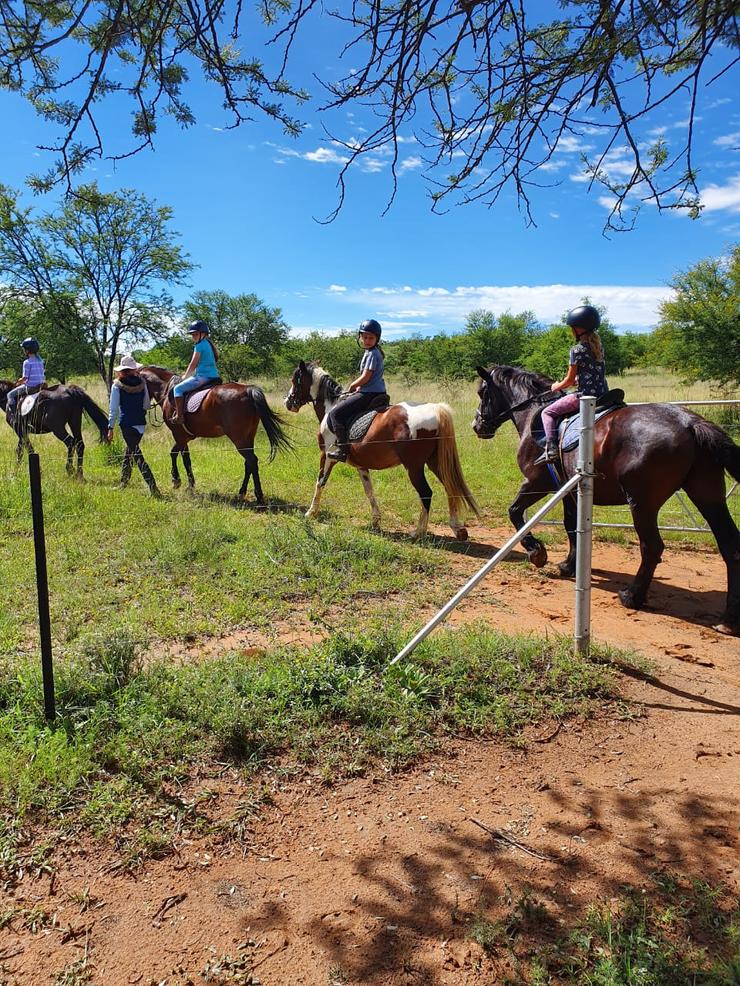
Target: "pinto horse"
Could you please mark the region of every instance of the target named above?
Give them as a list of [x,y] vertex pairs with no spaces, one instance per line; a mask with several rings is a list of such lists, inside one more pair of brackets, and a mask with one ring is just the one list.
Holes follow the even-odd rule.
[[[373,527],[380,527],[380,513],[369,471],[403,465],[421,501],[421,511],[415,534],[416,538],[422,537],[427,531],[432,492],[425,476],[425,465],[429,467],[445,488],[448,498],[450,526],[458,540],[468,540],[468,531],[459,518],[459,506],[462,499],[479,516],[479,509],[464,479],[458,455],[451,410],[446,404],[418,404],[400,403],[378,413],[363,438],[350,444],[348,463],[358,470],[366,494],[371,505]],[[334,436],[327,423],[327,415],[341,395],[341,386],[316,363],[301,361],[292,376],[290,391],[284,401],[287,410],[296,412],[307,403],[312,403],[320,425],[318,441],[321,452],[319,473],[313,498],[306,517],[315,517],[318,513],[322,492],[336,463],[327,456],[327,451],[334,443]]]
[[[623,604],[630,609],[641,609],[664,548],[658,527],[658,513],[664,502],[682,488],[704,517],[714,535],[727,568],[728,588],[725,612],[715,629],[726,634],[740,632],[740,535],[726,504],[724,470],[740,482],[740,449],[722,429],[682,407],[663,404],[620,407],[596,422],[594,432],[594,503],[601,505],[629,504],[640,544],[641,564],[632,583],[618,593]],[[532,438],[532,425],[545,403],[553,399],[551,380],[537,373],[507,366],[496,366],[489,370],[478,366],[480,403],[472,426],[479,439],[492,438],[501,424],[511,419],[519,434],[518,463],[525,479],[508,511],[517,530],[524,525],[524,510],[552,492],[552,479],[546,464],[535,464],[542,451]],[[561,574],[571,576],[575,569],[576,541],[576,507],[573,498],[564,499],[564,522],[570,545],[568,556],[559,566]],[[522,542],[533,565],[544,566],[548,556],[544,545],[530,534]],[[562,469],[566,478],[574,474],[577,453],[576,449],[562,454]]]
[[[20,463],[24,448],[30,453],[33,449],[28,434],[54,434],[67,448],[66,472],[71,475],[75,470],[73,466],[73,455],[77,458],[76,477],[83,479],[83,462],[85,445],[81,426],[83,413],[87,414],[99,430],[101,442],[107,440],[107,415],[80,386],[58,384],[41,390],[30,414],[22,417],[19,405],[12,427],[18,439],[16,454]],[[0,381],[0,410],[6,411],[8,392],[17,385],[10,381]]]
[[256,502],[263,505],[265,501],[259,477],[258,460],[254,450],[254,439],[260,421],[266,431],[270,446],[269,462],[280,449],[291,449],[291,443],[282,426],[281,419],[268,405],[263,391],[259,387],[237,383],[220,384],[209,388],[196,412],[184,414],[184,422],[172,420],[174,408],[169,398],[172,386],[179,379],[173,371],[157,366],[146,366],[139,372],[146,382],[151,397],[162,409],[164,420],[172,433],[175,443],[171,450],[172,478],[174,488],[179,488],[181,484],[176,457],[181,453],[190,489],[194,489],[195,483],[188,444],[195,438],[209,438],[227,436],[244,459],[244,478],[238,495],[245,499],[250,478],[253,479]]

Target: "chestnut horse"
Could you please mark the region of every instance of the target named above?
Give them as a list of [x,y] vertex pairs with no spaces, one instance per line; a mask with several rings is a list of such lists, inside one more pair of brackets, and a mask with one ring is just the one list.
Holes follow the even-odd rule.
[[[67,448],[66,472],[70,475],[74,474],[73,455],[77,458],[76,478],[83,479],[83,462],[85,445],[81,428],[83,412],[89,417],[98,429],[101,441],[107,441],[107,415],[80,386],[57,384],[41,389],[30,415],[21,416],[19,405],[12,427],[18,439],[16,452],[19,463],[24,449],[32,453],[33,449],[28,434],[54,434]],[[0,381],[0,410],[6,411],[8,392],[17,385],[11,381]]]
[[[596,422],[594,433],[594,503],[601,505],[629,504],[640,544],[641,564],[632,583],[618,593],[627,608],[641,609],[664,548],[658,526],[658,512],[668,498],[682,488],[704,517],[714,535],[727,568],[728,588],[725,611],[716,630],[727,634],[740,632],[740,535],[726,504],[724,470],[740,482],[740,449],[721,428],[678,405],[622,406]],[[478,367],[480,403],[472,426],[479,439],[492,438],[501,424],[511,419],[519,434],[518,465],[526,478],[508,512],[517,530],[523,526],[525,509],[552,492],[552,480],[546,464],[535,464],[542,451],[532,438],[532,424],[544,405],[555,397],[550,390],[551,380],[537,373],[507,366],[495,366],[489,370]],[[571,544],[567,559],[558,566],[562,575],[571,576],[575,569],[576,539],[576,507],[572,497],[563,500],[565,529]],[[540,568],[548,560],[545,545],[530,534],[522,542],[533,564]],[[574,474],[577,449],[562,454],[562,470],[566,478]]]
[[209,389],[196,412],[184,414],[184,423],[171,420],[174,408],[170,400],[170,389],[179,377],[170,370],[156,366],[145,366],[140,372],[146,383],[151,397],[162,409],[164,420],[172,433],[175,443],[171,450],[172,478],[174,488],[179,488],[181,484],[176,457],[181,453],[188,480],[189,489],[194,488],[195,484],[188,444],[195,438],[209,438],[227,436],[244,459],[244,478],[238,495],[245,499],[250,476],[253,479],[257,504],[265,504],[264,496],[260,481],[257,456],[254,451],[254,439],[260,421],[266,431],[270,446],[269,462],[280,449],[291,449],[291,443],[282,426],[281,419],[268,405],[263,391],[259,387],[237,383],[218,384]]
[[[460,501],[464,500],[479,517],[479,509],[463,477],[457,450],[451,410],[446,404],[420,404],[400,403],[378,413],[362,440],[350,443],[348,464],[357,469],[371,505],[373,527],[380,527],[380,513],[369,471],[403,465],[421,501],[421,512],[415,533],[416,538],[422,537],[427,531],[432,492],[425,475],[427,465],[444,486],[448,498],[450,526],[458,540],[466,540],[469,532],[459,518]],[[336,463],[325,454],[335,442],[327,423],[327,415],[341,395],[341,386],[315,363],[301,361],[292,376],[291,388],[284,402],[287,410],[296,412],[307,403],[312,403],[320,425],[318,441],[321,452],[319,473],[312,502],[305,516],[314,518],[318,513],[322,492]]]

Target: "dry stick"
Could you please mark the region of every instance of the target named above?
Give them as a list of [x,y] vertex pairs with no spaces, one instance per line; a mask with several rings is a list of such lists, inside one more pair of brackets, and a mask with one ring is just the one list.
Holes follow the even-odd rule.
[[532,856],[548,862],[557,863],[562,862],[559,858],[550,856],[533,849],[514,839],[504,832],[500,830],[490,828],[475,818],[470,817],[468,820],[489,834],[493,839],[502,841],[513,847],[518,849]]
[[163,917],[165,913],[173,907],[182,902],[188,897],[187,893],[183,892],[168,897],[164,900],[152,917],[152,921],[155,921],[158,917]]

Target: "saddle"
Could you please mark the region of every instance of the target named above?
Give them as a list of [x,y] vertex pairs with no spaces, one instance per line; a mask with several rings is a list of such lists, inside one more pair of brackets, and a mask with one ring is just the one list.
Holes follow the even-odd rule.
[[32,387],[27,387],[27,394],[21,402],[18,411],[19,417],[26,417],[31,414],[35,406],[41,391],[47,389],[43,383]]
[[[223,383],[222,378],[218,377],[210,380],[200,388],[190,392],[185,395],[185,409],[187,413],[195,413],[200,407],[206,395],[210,389]],[[171,379],[167,397],[170,407],[174,408],[174,386],[182,380],[182,377],[176,376]]]
[[369,408],[362,412],[348,423],[347,430],[348,442],[357,442],[362,440],[367,433],[373,421],[378,414],[387,411],[390,405],[390,400],[387,393],[382,393],[374,396]]
[[[558,432],[558,441],[561,453],[569,451],[578,446],[580,435],[580,411],[576,410],[573,414],[565,416],[560,420]],[[607,392],[596,400],[595,422],[616,410],[625,406],[623,389],[615,388]],[[532,420],[531,435],[538,447],[544,449],[545,445],[545,437],[541,419],[542,412],[538,411]]]

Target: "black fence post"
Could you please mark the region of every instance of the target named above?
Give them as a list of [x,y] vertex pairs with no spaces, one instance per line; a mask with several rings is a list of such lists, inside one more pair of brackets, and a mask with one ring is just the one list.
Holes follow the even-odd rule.
[[49,723],[55,719],[55,703],[48,587],[42,496],[39,456],[35,453],[28,453],[31,497],[39,621],[45,716]]

